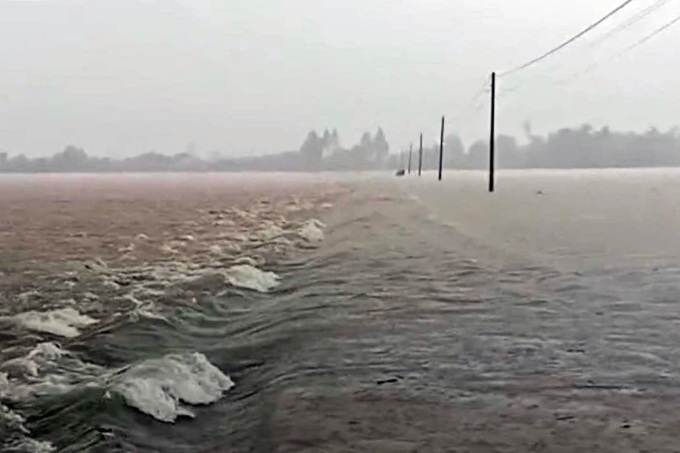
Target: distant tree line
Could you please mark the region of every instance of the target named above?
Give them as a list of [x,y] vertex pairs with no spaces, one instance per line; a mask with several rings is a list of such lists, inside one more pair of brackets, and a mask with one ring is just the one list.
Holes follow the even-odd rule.
[[[500,168],[557,168],[561,169],[578,168],[655,167],[680,167],[680,129],[674,128],[664,133],[652,128],[643,133],[613,131],[606,127],[596,129],[587,124],[577,128],[565,128],[549,133],[546,137],[533,134],[530,123],[524,125],[525,137],[524,143],[520,144],[516,138],[508,135],[500,135],[496,137],[497,163]],[[449,168],[472,169],[482,169],[488,166],[489,141],[481,140],[473,142],[467,149],[457,135],[448,135],[444,141],[444,167]],[[424,149],[423,164],[424,168],[431,169],[437,168],[439,157],[439,147],[438,143]]]
[[[384,131],[380,128],[373,134],[365,132],[357,144],[347,148],[343,147],[337,131],[309,132],[298,150],[255,157],[202,159],[189,152],[168,156],[154,151],[123,159],[103,158],[90,156],[81,148],[70,146],[50,157],[32,158],[0,152],[0,172],[30,173],[41,172],[153,172],[176,171],[313,171],[394,169],[406,167],[408,155],[391,153]],[[528,122],[525,126],[525,139],[521,145],[515,137],[504,135],[497,136],[497,156],[499,168],[579,168],[680,166],[680,130],[674,128],[666,132],[661,132],[654,128],[642,133],[612,131],[607,127],[596,129],[587,124],[577,128],[564,128],[544,136],[535,135]],[[478,169],[485,168],[488,161],[488,141],[474,141],[467,149],[458,135],[448,135],[444,142],[444,164],[445,168]],[[423,169],[437,169],[439,155],[439,143],[431,143],[423,149]],[[418,151],[414,146],[412,165],[416,170],[418,161]]]
[[190,151],[170,156],[154,152],[149,152],[128,158],[118,159],[89,156],[82,148],[70,145],[62,151],[50,157],[29,158],[21,154],[12,156],[5,152],[0,153],[0,172],[28,173],[47,172],[156,172],[189,171],[315,171],[340,169],[351,170],[390,168],[389,155],[389,146],[383,130],[379,128],[373,136],[368,132],[363,134],[358,144],[348,149],[342,148],[337,130],[330,132],[326,129],[321,135],[314,131],[309,132],[299,150],[260,156],[233,158],[214,157],[210,159],[202,159]]

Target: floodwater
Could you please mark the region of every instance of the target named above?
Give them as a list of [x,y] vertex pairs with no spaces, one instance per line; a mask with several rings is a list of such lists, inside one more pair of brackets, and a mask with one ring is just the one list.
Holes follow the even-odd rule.
[[[432,173],[401,178],[379,175],[341,176],[347,197],[316,218],[296,223],[278,219],[279,207],[254,208],[246,214],[229,211],[225,220],[248,219],[251,231],[260,223],[257,247],[249,249],[251,261],[193,266],[189,264],[123,270],[99,269],[102,278],[131,289],[134,302],[124,317],[113,310],[88,311],[86,306],[45,307],[4,314],[5,363],[0,388],[4,451],[264,452],[541,451],[677,451],[678,404],[680,395],[680,170],[501,171],[496,194],[488,194],[482,172],[448,172],[440,184]],[[274,261],[256,251],[283,238],[289,241]]]

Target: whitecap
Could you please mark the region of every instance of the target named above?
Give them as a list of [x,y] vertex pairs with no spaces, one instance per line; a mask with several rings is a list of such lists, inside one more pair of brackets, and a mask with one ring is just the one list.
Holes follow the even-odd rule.
[[263,271],[249,264],[243,264],[230,267],[224,274],[228,282],[233,286],[249,289],[260,292],[267,292],[279,285],[280,276],[273,272]]
[[9,378],[29,380],[39,377],[40,365],[57,359],[65,353],[59,346],[53,343],[40,343],[33,348],[25,357],[19,357],[7,360],[0,365],[0,398],[5,397],[9,394],[10,386]]
[[[55,451],[54,446],[48,442],[40,441],[28,437],[29,431],[25,426],[25,420],[22,416],[3,404],[0,404],[0,433],[2,433],[2,438],[0,438],[0,449],[5,452],[24,453],[49,453]],[[3,397],[3,385],[8,384],[7,377],[0,373],[0,398]]]
[[[200,353],[170,354],[160,358],[147,360],[119,369],[108,369],[82,361],[74,354],[53,343],[40,343],[29,352],[24,359],[34,361],[38,376],[27,376],[23,379],[15,379],[0,371],[0,398],[17,402],[36,397],[67,393],[78,387],[95,387],[104,391],[104,397],[110,397],[111,393],[118,393],[128,405],[160,421],[171,423],[184,416],[195,418],[192,406],[209,405],[221,399],[225,393],[234,387],[234,382]],[[54,451],[54,447],[49,443],[30,438],[21,415],[0,404],[0,432],[10,432],[11,436],[0,439],[0,450],[45,453]]]
[[28,301],[32,299],[40,296],[42,294],[36,290],[31,290],[26,292],[17,295],[17,299],[23,303],[27,303]]
[[13,318],[17,323],[30,330],[49,333],[64,337],[72,338],[78,336],[81,332],[77,329],[97,323],[96,320],[88,316],[80,314],[76,309],[69,307],[45,312],[30,311],[15,315]]
[[242,249],[241,245],[235,242],[222,242],[220,246],[221,246],[223,252],[232,253],[239,253],[243,250]]
[[169,244],[163,244],[161,247],[161,251],[165,252],[163,253],[175,254],[179,254],[180,252],[171,245]]
[[133,293],[128,293],[119,299],[129,301],[135,305],[135,308],[129,313],[131,321],[135,322],[142,318],[169,321],[163,315],[157,312],[156,305],[151,300],[143,301],[139,300]]
[[157,289],[151,287],[145,286],[141,286],[134,289],[132,293],[136,297],[161,297],[166,295],[167,293],[166,291]]
[[127,246],[119,248],[118,251],[121,253],[127,254],[132,252],[135,251],[135,247],[136,248],[134,243],[131,243],[127,245]]
[[102,286],[113,290],[117,290],[121,288],[122,287],[118,283],[111,279],[107,277],[106,277],[102,279]]
[[56,360],[65,355],[66,353],[58,344],[51,342],[46,342],[36,345],[29,353],[27,357],[31,359],[38,358],[46,360]]
[[274,223],[270,223],[264,228],[253,235],[256,238],[264,241],[268,241],[284,233],[283,229]]
[[7,452],[18,453],[51,453],[57,450],[51,443],[44,441],[39,441],[27,437],[19,441],[13,442],[3,447]]
[[132,366],[117,377],[112,389],[123,397],[127,404],[163,422],[173,422],[180,416],[194,417],[194,413],[181,404],[196,405],[207,405],[219,400],[225,392],[234,386],[233,381],[199,353],[190,353],[186,354],[171,354],[159,359],[147,360]]
[[8,374],[4,372],[0,372],[0,399],[5,397],[9,389],[9,385]]
[[0,397],[12,401],[23,401],[36,397],[47,395],[64,394],[79,385],[96,385],[100,377],[105,370],[101,367],[90,363],[83,362],[75,355],[64,350],[58,345],[54,343],[41,343],[35,346],[24,358],[13,359],[11,366],[6,369],[7,373],[0,373]]
[[[36,440],[28,437],[29,431],[25,426],[25,419],[20,415],[13,411],[5,405],[0,404],[0,433],[4,434],[0,441],[0,449],[5,452],[24,453],[50,453],[56,450],[54,446],[48,442]],[[2,385],[2,373],[0,373],[0,385]]]
[[237,258],[233,260],[233,265],[249,265],[255,267],[256,267],[264,261],[261,259],[257,259],[254,257],[245,255]]
[[[4,375],[6,381],[8,376],[17,377],[26,377],[30,376],[34,377],[38,377],[38,366],[34,361],[24,357],[20,357],[8,360],[7,360],[0,364],[0,375]],[[2,387],[4,383],[2,381],[2,376],[0,376],[0,387]],[[0,396],[2,393],[1,388],[0,390]]]
[[311,219],[306,222],[299,231],[300,236],[301,236],[306,240],[310,242],[321,242],[324,238],[324,234],[322,228],[326,227],[324,223],[316,219]]

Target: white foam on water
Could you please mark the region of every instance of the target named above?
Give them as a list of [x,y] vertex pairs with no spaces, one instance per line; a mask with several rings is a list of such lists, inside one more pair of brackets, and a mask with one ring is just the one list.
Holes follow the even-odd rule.
[[[18,358],[10,359],[0,364],[0,374],[4,374],[6,380],[7,376],[17,377],[25,377],[29,376],[38,377],[38,365],[33,361],[28,358],[20,357]],[[3,386],[1,375],[0,377],[0,395],[2,395],[2,384]]]
[[234,266],[235,265],[249,265],[255,267],[259,266],[257,265],[263,261],[259,260],[251,256],[241,256],[237,258],[233,261]]
[[232,286],[249,289],[260,292],[267,292],[279,285],[280,276],[273,272],[263,271],[249,264],[243,264],[230,267],[224,274],[226,279]]
[[158,313],[157,308],[153,301],[148,300],[144,301],[139,300],[133,293],[127,293],[119,299],[130,301],[135,305],[135,309],[130,314],[130,319],[135,322],[141,318],[162,320],[165,321],[169,321],[162,314]]
[[293,242],[288,238],[284,236],[280,236],[271,240],[270,243],[274,245],[288,246],[292,244]]
[[23,303],[26,303],[30,301],[30,299],[40,296],[40,292],[36,290],[31,290],[26,292],[17,295],[17,299]]
[[22,433],[27,433],[27,430],[24,426],[25,419],[20,415],[13,411],[5,405],[0,404],[0,426],[11,428]]
[[[8,360],[0,364],[0,398],[7,398],[17,395],[16,389],[18,384],[38,382],[40,375],[41,366],[54,361],[61,357],[65,352],[57,345],[53,343],[41,343],[36,346],[25,356]],[[26,392],[18,392],[23,394]]]
[[127,245],[127,246],[119,248],[118,251],[122,253],[130,253],[136,250],[134,249],[136,248],[134,243],[131,243]]
[[234,386],[233,381],[207,360],[203,354],[196,353],[172,354],[159,359],[147,360],[131,367],[118,376],[111,389],[120,394],[128,404],[160,421],[171,423],[181,416],[195,417],[193,413],[181,404],[194,405],[206,405],[218,401],[224,393]]
[[254,237],[259,240],[268,241],[284,233],[284,230],[279,226],[274,223],[269,223],[266,227],[259,231],[253,234],[253,238]]
[[9,389],[9,385],[8,374],[4,372],[0,372],[0,399],[5,397]]
[[[28,453],[49,453],[56,450],[54,446],[50,443],[36,440],[28,437],[29,431],[25,426],[25,419],[21,416],[3,404],[0,404],[0,431],[5,435],[0,441],[0,448],[2,451]],[[9,386],[7,376],[0,372],[0,398],[3,398],[4,386]]]
[[83,362],[76,356],[64,350],[57,343],[39,343],[24,357],[11,360],[7,368],[3,369],[4,381],[0,377],[0,397],[12,401],[22,401],[40,396],[66,393],[78,385],[95,385],[104,369],[96,365]]
[[220,241],[241,242],[246,242],[249,238],[243,233],[235,231],[226,231],[216,235],[214,238]]
[[85,315],[80,314],[76,309],[69,307],[43,312],[30,311],[18,314],[13,317],[14,321],[26,328],[30,330],[49,333],[60,336],[70,338],[77,337],[81,332],[77,329],[97,323],[97,320]]
[[168,244],[163,244],[161,247],[161,251],[171,254],[178,254],[180,253],[179,250],[175,249],[172,245]]
[[[41,343],[29,352],[24,359],[35,363],[36,375],[23,378],[13,378],[6,373],[0,371],[0,399],[17,402],[42,396],[64,394],[78,387],[96,387],[106,390],[105,397],[110,397],[111,392],[120,394],[128,405],[163,422],[172,423],[179,417],[196,417],[190,407],[212,404],[222,398],[224,394],[235,385],[231,378],[224,374],[201,353],[170,354],[160,358],[145,360],[131,366],[113,370],[80,361],[77,356],[53,343]],[[0,431],[12,433],[11,437],[0,438],[0,450],[43,453],[55,451],[53,445],[30,438],[21,415],[0,404]]]
[[299,231],[300,236],[301,236],[306,240],[310,242],[321,242],[324,238],[324,234],[322,228],[326,227],[324,223],[316,219],[311,219],[306,222]]
[[72,289],[76,286],[76,282],[72,281],[67,281],[62,283],[66,289]]
[[[121,369],[109,369],[81,361],[77,356],[53,343],[42,343],[28,353],[24,360],[33,361],[38,375],[15,378],[0,371],[0,399],[15,402],[26,401],[37,397],[64,394],[78,387],[96,387],[120,394],[129,405],[163,422],[171,422],[180,416],[194,416],[190,409],[182,405],[208,405],[220,399],[225,392],[234,386],[233,381],[207,360],[202,353],[171,354],[157,359],[149,359]],[[14,423],[22,426],[23,420],[20,415],[8,412],[4,414],[0,403],[0,420],[14,418]]]
[[[102,375],[105,370],[95,365],[82,362],[74,355],[62,349],[59,345],[52,343],[41,343],[36,346],[23,357],[10,361],[25,367],[31,371],[27,373],[16,373],[16,369],[11,369],[7,372],[0,372],[0,401],[19,402],[42,396],[63,394],[71,390],[78,385],[98,385]],[[6,451],[32,453],[47,453],[57,450],[51,443],[37,440],[31,438],[23,417],[0,402],[0,432],[4,433],[0,441],[0,451]]]
[[167,286],[168,285],[187,281],[189,278],[190,271],[186,264],[176,261],[174,261],[166,266],[159,266],[153,267],[148,270],[148,276],[157,282],[159,282]]
[[239,253],[242,251],[242,247],[239,243],[235,242],[222,242],[221,241],[220,246],[221,247],[223,252],[235,253]]
[[17,442],[14,442],[9,444],[4,447],[10,452],[17,453],[51,453],[57,450],[51,443],[44,441],[38,441],[34,439],[27,437]]
[[36,345],[29,353],[27,357],[31,359],[36,358],[40,358],[48,360],[56,360],[68,353],[62,349],[59,345],[51,342],[46,342]]
[[167,295],[166,291],[157,289],[151,287],[145,286],[139,286],[132,291],[132,294],[136,297],[161,297]]

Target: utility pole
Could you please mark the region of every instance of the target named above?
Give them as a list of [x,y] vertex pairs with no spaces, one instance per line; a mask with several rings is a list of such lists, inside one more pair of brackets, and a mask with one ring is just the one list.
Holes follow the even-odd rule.
[[411,142],[409,150],[408,168],[408,174],[412,173],[411,172],[412,156],[412,149],[413,147]]
[[442,116],[441,126],[440,143],[439,167],[438,176],[438,180],[441,181],[442,179],[443,157],[444,134],[444,132],[445,117],[443,116]]
[[495,98],[496,78],[496,74],[494,71],[491,76],[491,115],[489,151],[489,192],[494,192],[495,188],[495,181],[494,177],[495,167]]
[[419,155],[419,159],[418,176],[421,176],[422,170],[422,165],[423,145],[423,135],[424,134],[420,133],[420,138]]

